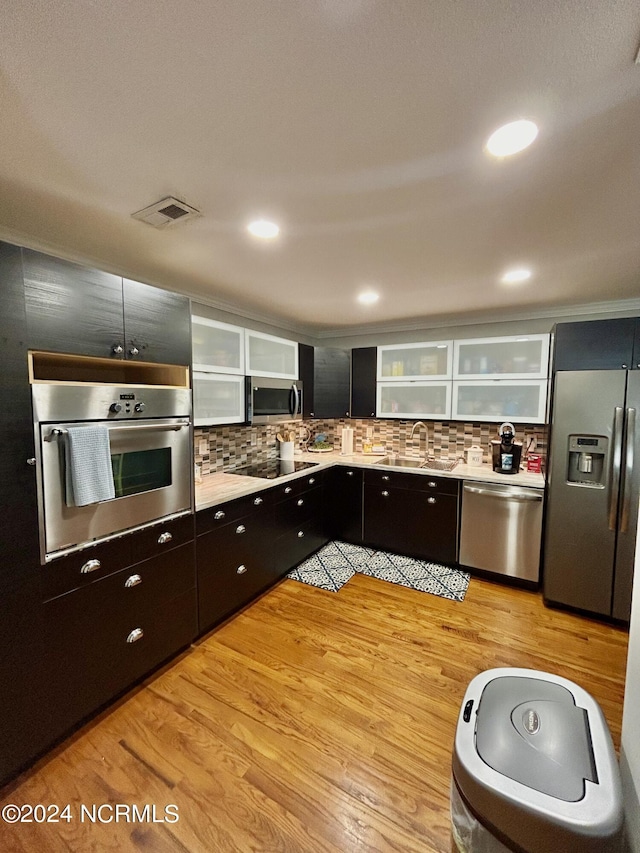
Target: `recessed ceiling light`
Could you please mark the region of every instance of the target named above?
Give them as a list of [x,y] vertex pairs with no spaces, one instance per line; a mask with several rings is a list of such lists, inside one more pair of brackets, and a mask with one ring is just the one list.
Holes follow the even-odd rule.
[[523,119],[506,124],[495,131],[488,139],[485,146],[486,151],[496,157],[504,157],[512,155],[525,149],[535,140],[538,134],[538,126],[532,121]]
[[511,269],[505,272],[501,278],[501,282],[505,284],[515,284],[522,283],[530,279],[532,275],[532,271],[528,268],[522,267]]
[[273,239],[279,235],[280,229],[278,225],[271,221],[263,219],[259,219],[251,222],[247,227],[247,229],[252,236],[262,239]]
[[373,304],[379,300],[379,294],[371,290],[361,292],[357,298],[360,303],[367,305]]

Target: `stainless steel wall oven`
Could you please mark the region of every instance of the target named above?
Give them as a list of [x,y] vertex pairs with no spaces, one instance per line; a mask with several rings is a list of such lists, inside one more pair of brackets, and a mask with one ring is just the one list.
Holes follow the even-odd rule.
[[[42,563],[97,541],[104,540],[124,532],[192,511],[192,486],[191,391],[185,388],[79,383],[32,384],[32,392],[37,455],[38,504]],[[110,498],[76,506],[69,494],[69,467],[73,461],[67,440],[70,434],[86,438],[90,427],[99,427],[98,434],[106,440],[108,478],[113,480]]]

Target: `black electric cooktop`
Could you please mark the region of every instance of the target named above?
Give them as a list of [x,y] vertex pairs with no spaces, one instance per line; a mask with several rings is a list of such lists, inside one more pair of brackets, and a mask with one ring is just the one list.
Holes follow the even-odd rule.
[[316,463],[291,460],[285,460],[277,459],[258,463],[230,470],[228,473],[268,479],[273,479],[300,471],[311,467],[315,467]]

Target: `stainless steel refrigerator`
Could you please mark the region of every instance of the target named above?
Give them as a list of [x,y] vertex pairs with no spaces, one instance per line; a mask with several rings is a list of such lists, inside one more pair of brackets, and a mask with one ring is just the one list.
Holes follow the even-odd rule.
[[545,522],[543,578],[544,597],[548,601],[623,620],[629,621],[638,512],[640,469],[640,438],[637,413],[640,406],[640,370],[605,370],[594,371],[558,372],[555,377],[551,422],[547,504]]

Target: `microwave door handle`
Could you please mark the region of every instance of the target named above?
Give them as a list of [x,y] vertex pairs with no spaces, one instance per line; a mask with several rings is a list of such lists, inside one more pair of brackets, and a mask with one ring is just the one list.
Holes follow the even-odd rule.
[[289,400],[290,408],[290,413],[293,417],[297,414],[299,407],[299,392],[297,387],[294,382],[291,387]]
[[609,530],[616,530],[616,520],[621,471],[623,426],[623,411],[622,407],[615,407],[614,413],[613,436],[613,446],[611,458],[610,487],[609,485]]
[[625,462],[623,470],[622,495],[622,510],[619,530],[622,533],[628,533],[631,499],[631,495],[634,461],[634,450],[635,434],[636,412],[635,408],[627,408],[625,422]]

